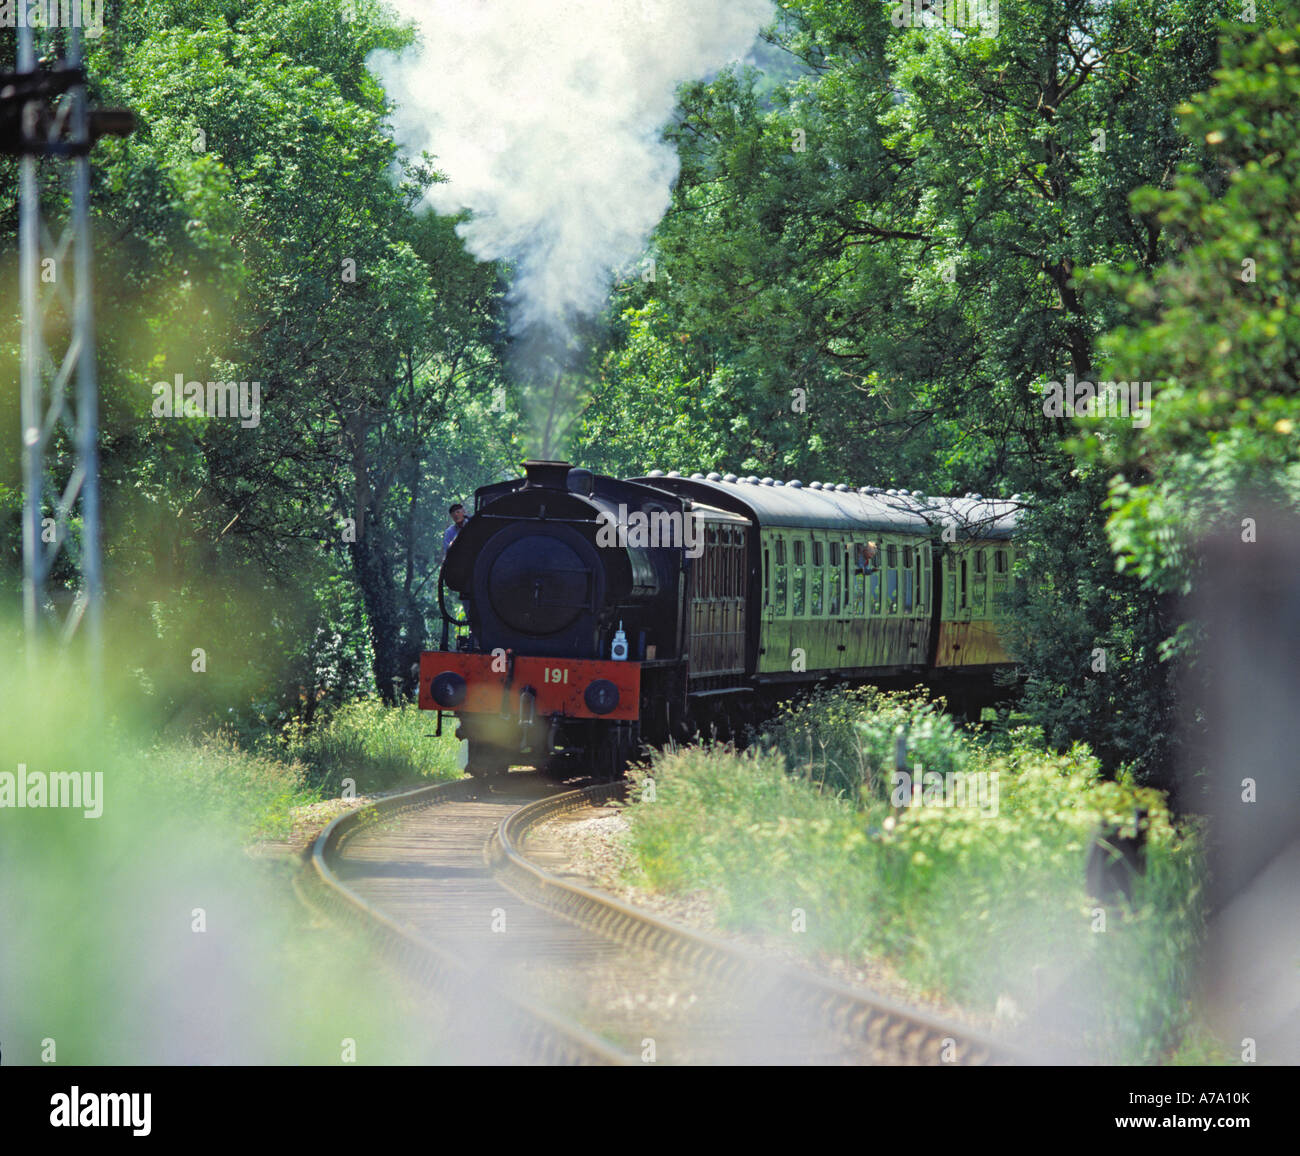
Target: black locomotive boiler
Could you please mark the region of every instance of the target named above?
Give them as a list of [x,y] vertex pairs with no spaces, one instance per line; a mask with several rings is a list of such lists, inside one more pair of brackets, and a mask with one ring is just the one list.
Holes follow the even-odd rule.
[[1013,665],[998,636],[994,606],[1011,584],[1017,501],[923,497],[919,493],[731,475],[660,473],[621,481],[561,462],[529,461],[523,478],[484,487],[475,494],[475,513],[447,551],[439,586],[457,593],[466,608],[458,640],[421,656],[420,706],[457,715],[471,774],[488,779],[518,765],[615,777],[641,747],[700,734],[731,738],[768,715],[778,700],[817,681],[932,687],[969,715],[998,700],[997,672]]

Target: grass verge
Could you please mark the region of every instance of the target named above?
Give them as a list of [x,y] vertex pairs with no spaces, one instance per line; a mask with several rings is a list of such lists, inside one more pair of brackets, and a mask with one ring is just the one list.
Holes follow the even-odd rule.
[[[703,746],[661,753],[632,773],[633,795],[627,813],[634,884],[671,892],[709,889],[727,926],[790,937],[805,950],[887,959],[907,981],[983,1015],[1051,1017],[1054,1031],[1082,1046],[1097,1063],[1150,1063],[1169,1055],[1188,1024],[1190,972],[1203,922],[1199,831],[1173,823],[1160,793],[1101,778],[1097,762],[1082,744],[1062,755],[1045,752],[1038,734],[1020,729],[984,743],[966,735],[921,698],[868,692],[822,697],[783,714],[750,752]],[[1130,823],[1136,804],[1149,808],[1147,868],[1136,884],[1133,904],[1103,909],[1085,893],[1085,861],[1093,834],[1101,823]],[[909,727],[909,762],[924,792],[905,807],[891,779],[898,725]],[[981,806],[957,806],[926,773],[985,775]]]

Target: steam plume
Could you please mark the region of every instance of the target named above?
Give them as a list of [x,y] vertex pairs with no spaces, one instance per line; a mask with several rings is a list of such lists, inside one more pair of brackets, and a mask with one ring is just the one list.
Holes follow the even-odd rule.
[[512,333],[531,349],[530,359],[562,369],[570,357],[581,321],[602,311],[613,274],[627,268],[642,254],[648,236],[667,208],[678,165],[676,153],[659,138],[674,109],[677,87],[744,55],[771,11],[770,0],[391,0],[401,17],[418,23],[420,42],[400,55],[377,53],[369,62],[397,103],[396,126],[406,146],[431,152],[448,181],[433,188],[428,199],[439,213],[473,212],[459,230],[470,251],[480,260],[505,261],[514,269],[510,303]]

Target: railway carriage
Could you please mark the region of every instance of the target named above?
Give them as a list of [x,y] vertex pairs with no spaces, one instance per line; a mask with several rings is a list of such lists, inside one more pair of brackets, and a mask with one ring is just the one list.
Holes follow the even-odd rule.
[[1017,503],[978,497],[927,499],[916,493],[710,474],[653,473],[623,481],[558,462],[528,462],[524,478],[479,489],[473,517],[448,551],[439,586],[458,593],[466,609],[454,650],[448,638],[421,658],[420,706],[456,714],[472,774],[488,778],[519,764],[614,777],[641,746],[702,733],[734,738],[801,686],[823,680],[896,686],[930,685],[968,715],[997,700],[996,673],[1013,665],[998,635],[996,607],[1011,583]]

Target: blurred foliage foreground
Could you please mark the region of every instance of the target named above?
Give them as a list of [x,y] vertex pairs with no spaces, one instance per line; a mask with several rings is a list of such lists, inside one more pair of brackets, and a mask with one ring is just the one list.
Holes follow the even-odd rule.
[[258,750],[241,749],[229,735],[158,744],[154,729],[109,701],[102,725],[92,722],[75,690],[85,678],[69,671],[32,679],[14,662],[0,674],[0,770],[13,784],[77,775],[94,793],[94,807],[0,806],[0,1047],[8,1064],[304,1064],[446,1062],[428,1019],[350,940],[320,933],[287,885],[285,860],[257,861],[242,851],[249,840],[286,833],[291,806],[335,793],[345,772],[361,794],[430,774],[451,773],[455,745],[435,747],[414,707],[385,713],[367,702],[343,710],[312,733],[265,739]]
[[[633,800],[628,807],[631,882],[675,893],[706,889],[716,898],[720,922],[813,952],[888,960],[906,982],[960,1005],[1030,1047],[1067,1034],[1075,1056],[1102,1063],[1160,1063],[1186,1044],[1189,990],[1203,921],[1201,833],[1171,817],[1162,793],[1101,777],[1097,759],[1080,743],[1061,756],[1044,750],[1041,733],[1004,725],[979,738],[961,730],[924,697],[865,691],[821,696],[785,712],[746,753],[722,746],[666,750],[633,772]],[[1131,825],[1137,805],[1150,810],[1146,874],[1137,880],[1133,900],[1106,908],[1104,923],[1084,884],[1091,835],[1105,822]],[[908,769],[924,789],[916,804],[895,807],[895,742],[900,726],[909,734]],[[926,773],[965,777],[972,806],[955,806]]]

